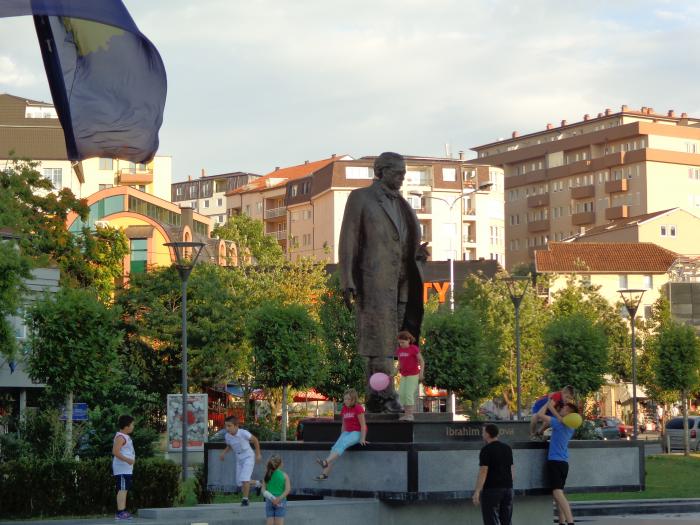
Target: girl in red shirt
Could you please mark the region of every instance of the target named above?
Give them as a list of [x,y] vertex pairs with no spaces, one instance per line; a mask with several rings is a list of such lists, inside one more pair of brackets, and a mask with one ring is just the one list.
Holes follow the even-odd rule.
[[398,358],[399,371],[401,376],[399,391],[399,401],[404,406],[405,414],[399,419],[405,421],[413,421],[416,393],[418,389],[419,382],[423,381],[424,367],[424,361],[418,346],[414,344],[415,339],[411,333],[407,331],[401,331],[398,335],[398,347],[394,355]]
[[331,449],[330,453],[326,459],[317,459],[316,461],[323,469],[321,474],[314,478],[318,481],[323,481],[327,479],[333,464],[344,452],[349,447],[359,443],[363,446],[367,444],[366,438],[367,430],[364,407],[358,403],[358,395],[356,389],[348,389],[344,395],[344,405],[341,412],[342,422],[342,431],[338,439]]

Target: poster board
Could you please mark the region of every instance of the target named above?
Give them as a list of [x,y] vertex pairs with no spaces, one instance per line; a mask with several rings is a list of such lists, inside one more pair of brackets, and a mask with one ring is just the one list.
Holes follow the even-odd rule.
[[[188,451],[203,451],[208,435],[208,394],[188,394],[187,410],[188,424]],[[182,447],[182,394],[167,394],[167,415],[168,451],[180,451]]]

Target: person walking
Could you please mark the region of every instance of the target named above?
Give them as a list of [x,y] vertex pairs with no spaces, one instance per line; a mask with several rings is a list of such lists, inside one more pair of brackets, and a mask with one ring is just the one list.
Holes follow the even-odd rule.
[[494,423],[487,423],[482,429],[482,437],[487,444],[480,450],[479,461],[479,470],[473,497],[474,505],[481,505],[482,516],[484,525],[511,525],[513,506],[513,490],[514,468],[512,448],[498,439],[499,429]]

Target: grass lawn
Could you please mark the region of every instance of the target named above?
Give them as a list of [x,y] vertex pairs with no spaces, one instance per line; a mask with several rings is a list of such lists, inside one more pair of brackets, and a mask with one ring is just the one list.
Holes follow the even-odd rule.
[[650,456],[646,458],[646,490],[639,492],[617,492],[574,494],[567,495],[571,501],[642,499],[675,498],[700,498],[700,454],[692,454],[688,457],[681,455],[664,455]]

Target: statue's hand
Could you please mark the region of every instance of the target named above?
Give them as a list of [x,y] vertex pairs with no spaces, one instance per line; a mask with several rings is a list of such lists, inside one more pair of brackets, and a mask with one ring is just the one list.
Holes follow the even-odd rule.
[[427,261],[427,260],[430,256],[430,252],[428,248],[428,242],[423,242],[419,247],[416,253],[416,260],[423,261]]
[[343,290],[343,297],[346,307],[351,310],[356,299],[356,292],[354,288],[347,288]]

